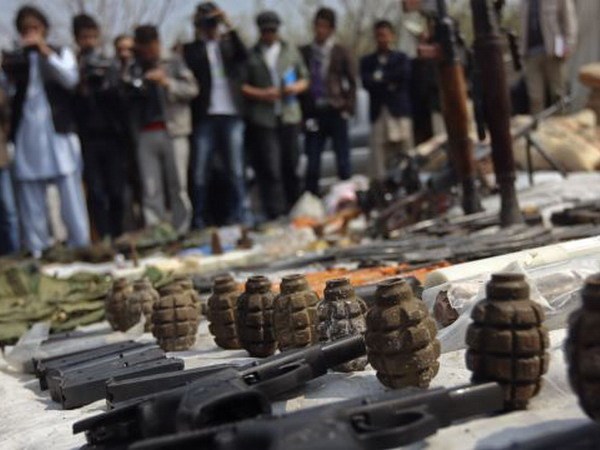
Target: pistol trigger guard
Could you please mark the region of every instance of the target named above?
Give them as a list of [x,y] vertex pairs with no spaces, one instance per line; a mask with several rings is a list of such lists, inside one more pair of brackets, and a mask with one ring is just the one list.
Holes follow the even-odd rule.
[[272,398],[297,387],[313,379],[314,375],[313,370],[310,365],[303,362],[297,362],[291,364],[285,365],[280,368],[280,374],[272,378],[261,381],[254,385],[253,387],[266,395],[270,398]]
[[423,440],[429,436],[435,434],[440,427],[438,419],[424,408],[414,408],[397,411],[387,418],[388,423],[380,425],[376,424],[371,425],[365,420],[368,416],[361,416],[353,419],[353,427],[356,432],[359,440],[365,442],[367,448],[393,448],[406,445]]

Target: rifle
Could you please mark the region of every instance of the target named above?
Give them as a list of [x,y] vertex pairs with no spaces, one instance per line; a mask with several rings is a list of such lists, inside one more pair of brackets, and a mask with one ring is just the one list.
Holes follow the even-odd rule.
[[460,49],[464,47],[464,43],[453,21],[448,14],[446,0],[437,0],[435,10],[431,9],[425,10],[435,12],[427,14],[434,24],[435,31],[433,40],[440,46],[442,57],[438,65],[438,71],[441,107],[448,138],[448,143],[451,162],[456,172],[458,179],[462,186],[463,196],[462,206],[465,214],[471,214],[482,210],[475,182],[477,174],[472,141],[469,135],[469,116],[467,104],[467,85],[464,72],[463,65],[460,59]]
[[[476,65],[480,76],[483,116],[491,138],[492,156],[496,178],[501,198],[500,223],[504,227],[524,222],[519,206],[515,188],[515,167],[510,128],[510,118],[511,106],[502,50],[502,46],[497,17],[497,11],[490,0],[471,0],[471,5],[475,37],[474,50]],[[479,138],[483,137],[483,130],[479,127]]]
[[147,449],[176,448],[180,449],[233,450],[252,448],[275,450],[311,450],[320,449],[347,450],[395,448],[420,441],[454,422],[472,417],[501,411],[503,406],[503,393],[497,382],[477,385],[469,385],[451,389],[439,388],[427,390],[408,388],[397,391],[388,391],[376,396],[352,399],[323,406],[305,409],[280,416],[267,416],[243,421],[233,424],[200,431],[191,430],[183,433],[137,442],[130,448]]
[[153,395],[152,390],[160,389],[161,385],[143,380],[144,385],[135,392],[147,392],[151,394],[140,401],[131,403],[103,414],[75,423],[73,427],[74,433],[85,432],[89,444],[112,446],[123,445],[146,438],[172,434],[181,431],[225,424],[270,413],[270,400],[301,387],[307,382],[326,373],[328,369],[366,354],[363,336],[353,336],[329,343],[316,345],[293,351],[285,352],[241,368],[232,366],[214,370],[210,368],[193,373],[193,380],[180,378],[188,370],[174,375],[183,383],[176,387],[179,381],[168,384],[167,388],[175,388]]

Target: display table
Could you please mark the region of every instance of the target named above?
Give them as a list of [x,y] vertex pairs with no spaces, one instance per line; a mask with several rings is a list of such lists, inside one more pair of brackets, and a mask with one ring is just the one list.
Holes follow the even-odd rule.
[[[564,329],[551,332],[551,359],[550,368],[540,395],[532,400],[529,410],[493,417],[482,418],[443,429],[426,441],[428,448],[450,450],[505,448],[514,443],[562,429],[569,429],[588,421],[578,404],[568,385],[563,353]],[[104,402],[100,401],[76,410],[63,411],[60,405],[51,401],[47,392],[41,392],[36,377],[13,372],[0,359],[0,445],[1,449],[74,449],[86,443],[84,435],[72,435],[71,427],[76,421],[103,412],[105,407]],[[362,395],[375,394],[385,389],[376,379],[374,371],[369,370],[350,374],[330,373],[309,383],[301,396],[276,403],[274,408],[276,412],[290,411]],[[244,351],[224,351],[217,348],[208,334],[206,321],[202,321],[199,333],[199,339],[193,351],[171,354],[184,358],[188,368],[228,362],[240,362],[249,361]],[[431,385],[450,387],[468,383],[470,375],[464,364],[464,349],[441,355],[440,371]],[[420,448],[421,444],[415,444],[414,448]]]

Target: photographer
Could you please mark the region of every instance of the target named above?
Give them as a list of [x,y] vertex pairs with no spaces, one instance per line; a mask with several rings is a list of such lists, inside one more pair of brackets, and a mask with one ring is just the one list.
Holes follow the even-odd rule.
[[[157,27],[150,25],[136,27],[135,34],[135,61],[123,80],[128,96],[131,109],[131,117],[137,136],[137,157],[143,192],[143,210],[146,226],[152,225],[168,220],[167,203],[171,208],[170,221],[178,232],[183,233],[189,228],[191,216],[191,205],[185,189],[189,154],[189,137],[192,128],[189,102],[199,94],[198,86],[191,71],[187,68],[182,59],[176,56],[167,59],[161,57],[161,47]],[[164,186],[166,186],[168,202],[165,197]]]
[[77,99],[76,103],[79,135],[81,139],[84,163],[84,180],[87,186],[88,204],[91,221],[100,238],[117,237],[122,233],[124,210],[124,196],[126,185],[126,138],[125,117],[122,113],[123,108],[119,100],[117,88],[117,69],[108,58],[103,57],[99,50],[100,36],[100,27],[93,18],[85,14],[74,16],[72,24],[74,38],[79,50],[80,81],[77,91]]
[[[243,100],[241,90],[241,75],[247,56],[247,50],[223,11],[211,2],[205,2],[198,5],[194,22],[199,39],[184,46],[184,58],[201,86],[200,95],[193,100],[192,107],[194,119],[195,165],[193,172],[193,195],[194,215],[192,224],[194,228],[204,228],[204,206],[206,202],[208,169],[212,158],[217,152],[223,152],[223,158],[231,187],[231,197],[228,202],[228,223],[243,223],[245,214],[244,209],[245,188],[243,144],[244,125],[241,114]],[[220,32],[221,25],[228,30],[224,33]]]
[[74,248],[89,245],[89,229],[86,206],[81,183],[81,154],[80,143],[75,132],[75,123],[73,107],[73,92],[79,79],[75,56],[67,49],[50,46],[46,41],[49,24],[47,19],[41,11],[33,7],[25,6],[18,11],[15,23],[21,39],[21,48],[3,61],[3,67],[15,92],[12,102],[11,138],[15,146],[14,174],[16,179],[17,197],[22,221],[25,245],[36,257],[51,245],[46,198],[46,191],[49,184],[55,184],[59,191],[62,218],[67,228],[69,244]]

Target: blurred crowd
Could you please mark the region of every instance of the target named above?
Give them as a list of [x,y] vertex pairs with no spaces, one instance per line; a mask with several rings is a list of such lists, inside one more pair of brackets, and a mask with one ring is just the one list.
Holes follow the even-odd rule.
[[[321,155],[329,144],[335,153],[338,178],[344,181],[352,176],[348,119],[355,113],[357,88],[360,84],[369,94],[371,133],[369,177],[382,180],[391,162],[411,149],[415,132],[413,117],[424,104],[414,97],[425,83],[422,60],[413,60],[395,48],[398,41],[393,23],[383,18],[372,25],[375,51],[355,62],[351,51],[335,38],[337,21],[335,10],[323,6],[314,14],[312,42],[299,47],[280,36],[281,18],[273,11],[263,11],[255,18],[260,38],[251,48],[244,43],[225,12],[212,2],[199,3],[194,18],[195,40],[165,52],[157,26],[149,24],[137,26],[132,34],[114,38],[114,58],[103,55],[101,25],[92,17],[83,13],[72,18],[72,30],[77,50],[51,45],[46,39],[51,25],[43,11],[28,5],[19,9],[14,22],[20,40],[17,48],[3,52],[0,80],[0,254],[24,249],[36,257],[53,244],[47,201],[47,187],[56,186],[60,199],[60,213],[72,247],[86,246],[93,238],[115,238],[123,233],[125,227],[142,227],[169,221],[180,234],[214,222],[207,209],[216,203],[224,212],[224,224],[250,224],[286,215],[304,191],[320,195]],[[547,89],[555,98],[563,95],[565,61],[574,48],[577,24],[572,0],[522,0],[521,52],[525,57],[531,111],[542,110]],[[253,169],[261,209],[249,207],[245,168]],[[211,181],[211,170],[217,164],[225,176],[217,189]],[[299,173],[300,153],[306,154],[306,173]]]

